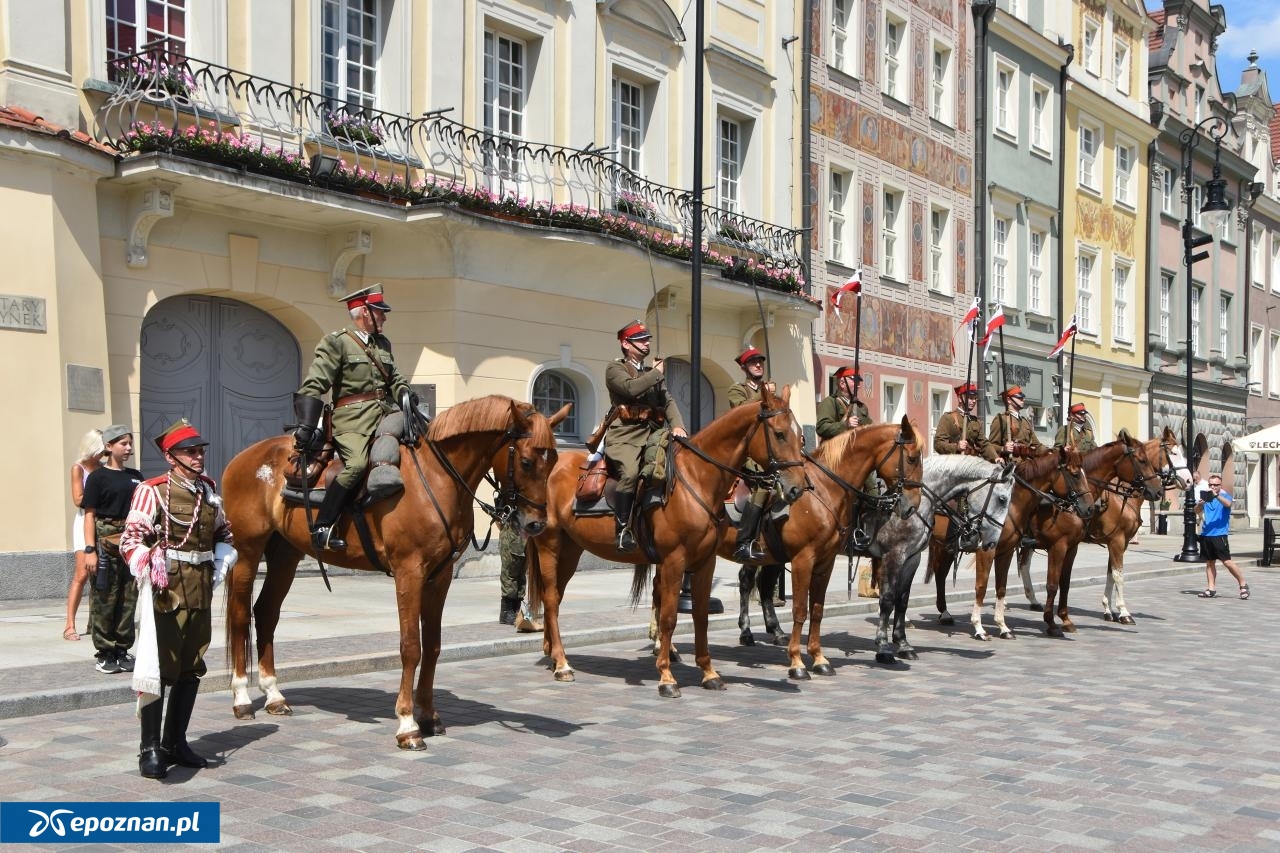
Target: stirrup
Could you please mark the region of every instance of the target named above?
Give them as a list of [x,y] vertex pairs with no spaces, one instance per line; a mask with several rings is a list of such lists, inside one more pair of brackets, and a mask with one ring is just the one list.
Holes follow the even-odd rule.
[[345,550],[347,542],[334,535],[334,524],[315,527],[311,532],[312,546],[319,551],[329,550],[338,551]]
[[763,560],[767,555],[765,552],[757,550],[755,546],[755,540],[748,540],[737,547],[732,558],[736,561],[744,563],[754,563]]
[[628,552],[633,550],[638,546],[629,525],[622,527],[618,534],[617,549],[620,552]]

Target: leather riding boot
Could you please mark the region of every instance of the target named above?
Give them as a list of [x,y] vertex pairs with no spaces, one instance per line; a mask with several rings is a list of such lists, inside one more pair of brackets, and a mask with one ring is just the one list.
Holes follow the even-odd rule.
[[168,756],[168,763],[184,767],[204,769],[207,765],[207,760],[193,751],[187,743],[186,735],[198,690],[199,682],[196,678],[177,682],[171,689],[168,709],[164,722],[164,733],[161,746]]
[[618,552],[625,552],[630,551],[636,548],[636,541],[630,527],[630,522],[636,495],[630,492],[618,492],[615,496],[614,506],[615,516],[615,532]]
[[764,507],[749,502],[743,512],[737,534],[736,545],[733,559],[738,562],[747,563],[757,562],[767,556],[755,546],[755,542]]
[[161,745],[162,716],[164,709],[164,699],[162,686],[160,698],[144,706],[140,712],[141,737],[139,759],[139,767],[140,775],[145,778],[162,779],[167,776],[167,758]]
[[519,607],[519,599],[516,597],[503,597],[501,600],[500,615],[499,623],[503,625],[515,625],[516,621],[517,611]]
[[340,551],[346,548],[345,541],[334,535],[333,529],[340,516],[350,490],[346,487],[342,486],[335,481],[327,487],[325,497],[319,509],[315,523],[311,526],[312,545],[318,551],[329,550]]

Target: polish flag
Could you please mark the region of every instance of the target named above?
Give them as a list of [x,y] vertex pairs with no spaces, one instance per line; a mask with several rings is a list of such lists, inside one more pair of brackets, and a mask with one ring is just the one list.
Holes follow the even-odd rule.
[[1076,316],[1074,314],[1069,324],[1064,330],[1055,346],[1046,358],[1050,360],[1057,358],[1062,352],[1067,344],[1077,332],[1078,329]]
[[[955,339],[966,326],[972,323],[977,319],[980,309],[980,301],[976,296],[973,303],[968,311],[962,319],[956,332],[953,336],[951,344],[951,351],[953,359],[955,355],[955,348],[954,343]],[[970,340],[972,341],[972,328]]]
[[831,297],[831,304],[835,314],[836,318],[840,318],[840,310],[842,303],[843,294],[847,292],[851,292],[855,294],[860,294],[862,285],[861,280],[861,275],[860,270],[854,272],[850,277]]
[[984,337],[979,341],[979,345],[984,347],[983,352],[983,359],[985,360],[990,348],[994,332],[1005,324],[1005,318],[1003,314],[1003,305],[998,305],[987,322]]

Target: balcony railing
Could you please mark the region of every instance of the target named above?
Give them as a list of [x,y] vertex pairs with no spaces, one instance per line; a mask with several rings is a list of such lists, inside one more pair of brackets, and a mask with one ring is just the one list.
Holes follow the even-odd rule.
[[[650,181],[619,165],[607,152],[537,144],[471,128],[434,112],[415,118],[348,103],[168,51],[159,43],[110,63],[109,76],[115,87],[97,111],[97,136],[126,155],[160,151],[341,191],[369,193],[406,205],[443,203],[542,225],[592,230],[636,241],[657,252],[679,258],[692,257],[692,194]],[[703,260],[723,268],[725,276],[808,297],[801,259],[801,232],[712,206],[703,206]]]

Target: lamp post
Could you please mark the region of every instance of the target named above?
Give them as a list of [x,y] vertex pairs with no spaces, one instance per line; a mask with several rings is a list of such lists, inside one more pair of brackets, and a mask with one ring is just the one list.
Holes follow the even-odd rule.
[[[1220,158],[1221,141],[1230,127],[1224,118],[1214,115],[1181,132],[1178,139],[1181,145],[1186,215],[1182,227],[1182,234],[1186,275],[1186,399],[1185,446],[1187,457],[1194,469],[1198,461],[1193,454],[1194,426],[1193,376],[1194,344],[1192,316],[1195,291],[1193,284],[1193,264],[1210,256],[1207,250],[1196,253],[1195,249],[1213,241],[1212,227],[1205,233],[1195,234],[1193,220],[1193,157],[1202,129],[1214,145],[1214,163],[1212,177],[1205,185],[1205,197],[1199,212],[1203,214],[1227,214],[1232,208],[1226,197],[1226,180],[1221,177]],[[1195,505],[1195,485],[1193,481],[1184,496],[1184,538],[1182,552],[1174,559],[1181,562],[1200,562],[1196,530]]]

